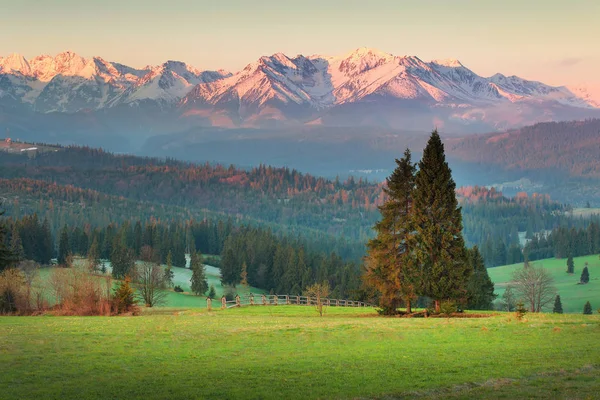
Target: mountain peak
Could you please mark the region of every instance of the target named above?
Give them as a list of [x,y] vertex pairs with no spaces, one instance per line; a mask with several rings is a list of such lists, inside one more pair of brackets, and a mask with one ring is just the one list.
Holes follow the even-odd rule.
[[442,66],[456,68],[460,67],[464,67],[464,66],[459,60],[451,58],[447,58],[449,59],[434,60],[430,61],[433,63]]
[[0,60],[0,70],[6,73],[14,72],[18,72],[24,75],[29,75],[31,72],[31,68],[29,64],[25,58],[21,54],[13,53],[8,56]]
[[360,47],[344,55],[342,58],[347,59],[361,59],[366,57],[384,59],[394,58],[392,54],[381,51],[377,49],[365,47]]

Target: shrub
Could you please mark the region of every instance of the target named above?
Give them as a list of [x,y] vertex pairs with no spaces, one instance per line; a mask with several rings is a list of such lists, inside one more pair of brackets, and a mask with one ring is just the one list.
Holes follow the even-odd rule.
[[182,286],[177,285],[175,286],[174,287],[174,291],[180,293],[184,292],[184,290],[180,287]]
[[62,268],[54,270],[50,276],[49,285],[53,293],[57,304],[55,307],[56,312],[63,315],[110,315],[111,311],[112,295],[111,297],[112,279],[109,277],[100,278],[89,274],[87,270],[84,266],[74,268]]
[[454,301],[443,301],[440,306],[440,314],[442,314],[448,316],[458,311],[458,307]]
[[227,287],[224,292],[224,295],[227,301],[230,301],[235,300],[235,297],[237,294],[233,287]]
[[134,295],[134,290],[131,285],[131,281],[128,275],[125,278],[115,290],[113,297],[113,301],[114,309],[115,313],[119,314],[131,312],[135,315],[138,311],[137,302]]
[[211,285],[209,290],[208,297],[211,297],[209,298],[214,299],[216,296],[216,291],[214,285]]
[[516,310],[515,315],[516,313],[516,318],[520,321],[521,321],[527,312],[527,310],[525,307],[523,302],[518,302],[516,306]]
[[26,295],[25,288],[25,279],[23,275],[19,270],[12,268],[5,270],[0,274],[0,314],[11,314],[24,312],[28,308],[29,300]]
[[592,313],[592,307],[589,301],[588,300],[584,306],[583,313],[583,314],[587,315],[591,315]]

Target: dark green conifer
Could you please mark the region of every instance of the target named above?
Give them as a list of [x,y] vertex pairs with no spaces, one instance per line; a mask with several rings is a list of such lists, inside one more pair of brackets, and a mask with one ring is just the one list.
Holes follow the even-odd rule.
[[569,255],[568,259],[567,260],[567,273],[572,274],[574,273],[574,263],[572,255]]
[[57,261],[60,266],[66,266],[67,262],[67,258],[71,252],[71,248],[69,240],[69,236],[67,227],[68,226],[64,225],[61,231],[59,242],[59,248],[58,257]]
[[[12,266],[15,262],[15,256],[10,249],[6,246],[5,239],[6,232],[3,223],[5,221],[0,221],[0,272]],[[4,211],[0,211],[0,218],[4,213]]]
[[557,313],[561,314],[563,313],[563,309],[561,300],[560,295],[557,295],[555,299],[553,310],[553,313]]
[[466,261],[466,251],[462,234],[462,220],[461,209],[458,205],[455,192],[456,185],[445,157],[444,146],[436,129],[431,135],[423,154],[415,180],[416,186],[414,193],[413,228],[413,239],[419,266],[422,270],[421,294],[434,299],[436,312],[440,311],[440,301],[445,300],[458,300],[466,298],[466,285],[472,269]]
[[216,296],[216,291],[214,285],[210,285],[210,287],[208,295],[211,299],[214,299]]
[[489,276],[482,257],[477,246],[474,246],[472,249],[468,250],[468,261],[472,270],[472,274],[468,282],[467,288],[468,292],[468,301],[467,308],[474,310],[488,310],[493,309],[493,301],[497,296],[494,292],[494,285]]
[[208,284],[206,278],[202,257],[202,256],[199,252],[191,254],[190,267],[192,271],[191,282],[191,290],[197,295],[201,295],[205,293],[208,289]]
[[583,314],[587,315],[591,315],[592,313],[592,307],[589,301],[587,301],[584,306],[583,313]]
[[589,283],[589,272],[588,267],[584,267],[584,268],[582,271],[582,273],[580,279],[580,283],[585,284]]

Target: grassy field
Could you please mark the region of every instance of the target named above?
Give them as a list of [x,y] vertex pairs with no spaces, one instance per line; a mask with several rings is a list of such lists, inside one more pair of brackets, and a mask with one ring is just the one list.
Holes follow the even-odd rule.
[[[571,313],[582,313],[584,305],[587,301],[590,301],[594,310],[600,308],[600,259],[598,255],[594,255],[574,258],[575,268],[575,274],[566,274],[566,259],[548,259],[531,262],[533,264],[540,265],[547,269],[551,273],[555,280],[555,285],[560,295],[564,311]],[[514,270],[523,267],[523,263],[499,267],[489,268],[488,272],[495,285],[495,292],[501,297],[508,283],[510,283],[512,274]],[[588,264],[588,268],[590,275],[590,282],[585,285],[578,285],[582,270],[586,261]]]
[[[185,291],[182,293],[175,292],[171,289],[169,290],[166,298],[166,302],[162,307],[188,308],[201,307],[206,307],[206,298],[203,296],[197,296],[191,293],[190,282],[192,271],[186,268],[173,267],[174,277],[173,281],[174,285],[179,285]],[[205,269],[208,285],[214,285],[217,299],[220,299],[226,289],[221,285],[220,278],[220,270],[212,266],[206,265]],[[241,295],[249,293],[260,294],[265,293],[264,290],[251,287],[238,286],[234,290]],[[39,270],[40,282],[47,282],[50,275],[54,267],[52,268],[43,268]],[[82,259],[75,259],[76,266],[86,262]],[[110,269],[108,262],[106,266]],[[189,256],[188,258],[188,266],[189,264]],[[46,295],[50,296],[50,292]]]
[[285,306],[253,307],[220,311],[157,309],[139,317],[1,317],[0,323],[0,399],[171,398],[267,399],[274,398],[304,399],[309,398],[413,398],[418,395],[424,398],[598,398],[600,382],[597,378],[600,366],[600,315],[529,315],[519,323],[511,313],[476,319],[407,319],[378,317],[372,308],[329,308],[325,317],[319,318],[312,307]]

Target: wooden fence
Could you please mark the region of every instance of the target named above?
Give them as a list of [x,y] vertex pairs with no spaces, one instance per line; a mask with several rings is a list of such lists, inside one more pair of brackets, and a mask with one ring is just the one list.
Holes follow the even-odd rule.
[[[281,295],[258,295],[248,294],[250,295],[236,296],[234,300],[228,300],[223,296],[220,300],[220,308],[224,309],[229,308],[249,306],[266,306],[289,305],[295,305],[306,306],[317,305],[318,301],[316,297]],[[373,305],[359,301],[324,298],[320,301],[324,306],[343,307],[373,307]],[[211,310],[213,300],[207,297],[207,308]],[[219,304],[218,300],[214,300],[216,304],[215,305]]]

